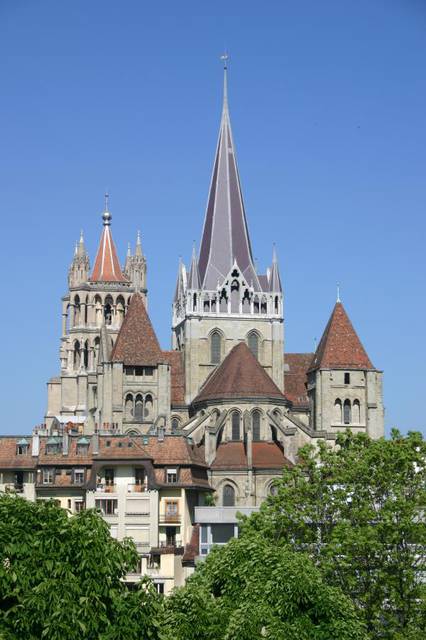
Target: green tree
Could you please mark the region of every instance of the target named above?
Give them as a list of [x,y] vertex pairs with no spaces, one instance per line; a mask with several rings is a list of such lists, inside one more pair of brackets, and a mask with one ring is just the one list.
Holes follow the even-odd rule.
[[176,590],[165,602],[161,636],[162,640],[253,640],[266,638],[272,640],[360,640],[366,637],[350,600],[338,588],[328,586],[308,557],[270,543],[260,535],[253,533],[241,539],[234,539],[222,548],[213,549],[204,563],[200,565],[184,587]]
[[339,434],[337,441],[338,447],[332,449],[321,441],[316,448],[308,446],[299,451],[299,462],[292,470],[284,469],[282,480],[277,481],[277,496],[268,499],[259,512],[242,523],[242,538],[260,535],[271,544],[309,555],[327,583],[338,587],[353,600],[361,619],[365,624],[370,638],[404,638],[419,639],[425,636],[425,574],[426,526],[424,517],[426,501],[426,444],[419,433],[411,433],[404,438],[395,429],[390,440],[372,440],[365,435]]
[[28,502],[21,497],[0,496],[0,638],[7,640],[34,640],[38,639],[55,640],[114,640],[157,639],[156,622],[161,605],[160,600],[149,582],[144,582],[134,591],[129,591],[122,579],[128,571],[136,566],[137,556],[134,544],[129,540],[119,542],[111,538],[108,526],[96,512],[88,510],[72,517],[51,501]]

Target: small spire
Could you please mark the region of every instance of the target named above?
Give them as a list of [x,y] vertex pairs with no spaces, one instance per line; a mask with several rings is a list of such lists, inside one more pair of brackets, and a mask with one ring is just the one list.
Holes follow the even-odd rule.
[[127,253],[127,257],[130,258],[131,256],[131,246],[130,242],[128,242]]
[[139,229],[137,232],[137,239],[136,246],[135,255],[141,256],[142,255],[141,236]]
[[84,238],[83,231],[81,228],[80,235],[80,241],[79,239],[80,244],[84,244]]
[[78,242],[75,242],[75,244],[74,255],[77,256],[78,254]]
[[272,264],[277,264],[277,260],[276,245],[274,241],[273,245],[272,258]]
[[109,226],[111,223],[112,216],[110,212],[109,211],[109,194],[107,191],[104,196],[104,212],[102,216],[104,226]]
[[341,302],[340,295],[340,284],[338,281],[336,284],[336,290],[337,288],[336,295],[336,303],[340,303]]

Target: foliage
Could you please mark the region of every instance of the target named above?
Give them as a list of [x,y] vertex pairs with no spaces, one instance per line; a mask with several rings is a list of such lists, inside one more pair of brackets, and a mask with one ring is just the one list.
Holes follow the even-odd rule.
[[359,640],[366,638],[350,601],[338,588],[327,586],[308,557],[266,542],[260,535],[255,534],[230,541],[225,547],[214,549],[183,588],[177,590],[166,600],[161,635],[162,640],[252,640],[264,638],[271,640]]
[[0,638],[7,640],[35,639],[60,640],[128,640],[158,637],[155,624],[160,606],[159,599],[151,584],[145,581],[134,591],[129,591],[121,578],[136,565],[137,555],[134,543],[127,539],[121,543],[111,538],[108,526],[96,512],[88,511],[72,516],[51,501],[28,502],[21,497],[0,496]]
[[242,523],[242,536],[249,539],[260,534],[270,544],[309,554],[327,583],[339,587],[352,598],[361,619],[365,624],[370,638],[418,640],[422,637],[426,627],[425,588],[426,526],[424,516],[426,501],[426,445],[419,433],[411,433],[404,438],[395,430],[390,440],[372,440],[363,434],[355,436],[349,432],[338,435],[337,448],[332,449],[323,442],[319,442],[318,447],[307,446],[299,451],[299,464],[283,473],[283,478],[277,482],[278,494],[264,504],[260,511]]

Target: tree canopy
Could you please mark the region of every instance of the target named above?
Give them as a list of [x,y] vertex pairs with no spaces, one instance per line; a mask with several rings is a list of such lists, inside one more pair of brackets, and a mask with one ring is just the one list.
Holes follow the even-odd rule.
[[118,542],[110,536],[109,527],[95,511],[88,511],[72,516],[51,501],[28,502],[20,497],[0,496],[0,639],[5,640],[39,639],[54,640],[112,640],[157,639],[156,625],[161,602],[149,582],[143,581],[135,591],[130,591],[121,579],[137,564],[137,554],[134,544],[129,540]]
[[282,479],[276,482],[277,495],[268,499],[259,512],[242,523],[242,539],[260,536],[269,544],[308,555],[319,569],[326,583],[338,587],[350,597],[371,638],[423,638],[426,626],[425,608],[426,544],[426,526],[424,515],[426,500],[426,446],[421,434],[411,433],[405,437],[393,430],[391,440],[373,440],[364,434],[354,435],[349,432],[338,435],[336,449],[320,441],[317,448],[307,446],[299,451],[299,462],[293,469],[284,469]]

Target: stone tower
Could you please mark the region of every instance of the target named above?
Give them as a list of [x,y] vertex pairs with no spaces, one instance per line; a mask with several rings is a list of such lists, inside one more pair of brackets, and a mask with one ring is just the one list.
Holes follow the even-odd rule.
[[307,385],[310,404],[310,415],[311,427],[316,431],[336,432],[349,427],[355,432],[366,431],[373,439],[382,436],[384,431],[384,414],[382,390],[382,372],[376,369],[372,364],[340,300],[338,298],[332,313],[307,373]]
[[272,265],[266,275],[259,275],[254,264],[237,165],[229,114],[227,90],[227,69],[225,64],[223,104],[218,143],[215,158],[199,255],[194,248],[189,275],[184,265],[180,263],[173,307],[173,348],[184,352],[185,398],[187,404],[191,402],[208,376],[237,343],[244,341],[279,388],[284,391],[283,370],[283,296],[277,259],[274,251]]

